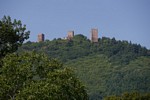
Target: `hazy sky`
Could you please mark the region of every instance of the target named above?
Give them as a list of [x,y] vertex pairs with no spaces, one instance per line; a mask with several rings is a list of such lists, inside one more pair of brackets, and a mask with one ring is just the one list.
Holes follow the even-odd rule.
[[21,20],[23,24],[27,24],[27,29],[31,31],[30,39],[28,40],[33,41],[37,41],[37,37],[38,33],[44,33],[46,38],[51,40],[55,38],[61,38],[66,37],[68,31],[73,30],[75,31],[75,34],[82,34],[90,38],[90,34],[91,28],[98,28],[99,32],[99,37],[101,38],[103,36],[112,38],[113,37],[114,37],[118,40],[126,40],[130,41],[130,40],[134,43],[140,44],[143,46],[147,46],[145,47],[150,48],[150,0],[0,0],[0,18],[1,18],[5,15],[9,15],[13,19]]

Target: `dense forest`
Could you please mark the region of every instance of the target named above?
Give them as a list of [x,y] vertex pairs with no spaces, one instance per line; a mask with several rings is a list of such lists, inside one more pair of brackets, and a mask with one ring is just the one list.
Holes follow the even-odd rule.
[[82,80],[82,81],[85,85],[91,100],[100,99],[112,95],[120,95],[126,92],[135,92],[135,91],[143,94],[146,93],[150,93],[150,52],[147,48],[143,47],[139,44],[134,44],[130,41],[123,41],[117,40],[114,38],[109,38],[105,37],[99,38],[98,43],[91,43],[91,42],[88,38],[83,35],[79,34],[80,35],[75,35],[72,40],[65,40],[60,38],[51,40],[46,40],[43,42],[31,42],[29,41],[21,46],[17,52],[20,53],[24,51],[33,51],[39,53],[45,53],[50,58],[55,58],[62,62],[63,62],[64,66],[68,66],[75,70],[75,73],[78,78]]

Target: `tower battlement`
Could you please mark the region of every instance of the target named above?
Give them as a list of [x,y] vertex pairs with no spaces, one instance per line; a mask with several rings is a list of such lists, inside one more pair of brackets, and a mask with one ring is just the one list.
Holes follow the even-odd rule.
[[[98,41],[98,29],[94,28],[92,29],[91,30],[91,42],[93,43],[97,43]],[[69,40],[73,40],[72,39],[74,36],[74,31],[68,31],[67,36],[65,39]],[[45,39],[45,37],[43,33],[39,33],[41,34],[38,34],[38,42],[43,42]]]
[[68,31],[67,38],[69,40],[71,40],[74,36],[74,31]]
[[41,34],[38,34],[38,42],[40,42],[44,41],[45,38],[43,33],[39,33]]
[[91,32],[91,42],[96,43],[94,42],[98,42],[98,29],[92,29]]

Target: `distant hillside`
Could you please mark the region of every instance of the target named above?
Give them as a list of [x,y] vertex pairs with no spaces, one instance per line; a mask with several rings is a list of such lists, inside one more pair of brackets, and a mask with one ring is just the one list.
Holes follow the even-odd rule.
[[146,92],[150,92],[150,58],[150,50],[147,49],[138,44],[132,44],[131,42],[125,41],[118,41],[114,38],[110,39],[105,37],[99,39],[98,43],[91,43],[89,39],[88,38],[80,34],[79,35],[75,35],[73,39],[69,41],[67,40],[59,39],[55,39],[51,41],[47,40],[44,42],[35,43],[29,42],[25,43],[21,48],[19,48],[18,52],[27,51],[35,51],[41,53],[45,53],[51,58],[56,58],[63,62],[66,66],[69,66],[76,70],[75,71],[76,75],[86,84],[87,88],[89,94],[91,99],[95,100],[96,98],[100,99],[105,96],[108,96],[114,94],[120,94],[127,91],[129,92],[133,91],[137,91],[145,93]]
[[67,62],[66,65],[71,66],[75,71],[75,72],[80,79],[84,82],[87,87],[90,98],[94,100],[99,99],[106,96],[113,95],[119,95],[125,92],[132,92],[137,91],[143,93],[150,93],[150,57],[139,57],[136,59],[132,61],[127,65],[113,65],[110,61],[109,63],[109,58],[102,54],[98,55],[97,55],[80,58],[73,60]]

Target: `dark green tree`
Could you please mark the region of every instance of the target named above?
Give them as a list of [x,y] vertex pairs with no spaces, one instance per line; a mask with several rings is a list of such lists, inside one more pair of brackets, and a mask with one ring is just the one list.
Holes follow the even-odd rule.
[[4,57],[6,54],[14,52],[18,49],[19,45],[20,47],[24,41],[25,40],[29,38],[30,31],[26,31],[26,25],[22,25],[21,21],[19,20],[14,19],[14,21],[12,21],[10,16],[4,16],[0,21],[0,58]]
[[3,65],[0,70],[0,99],[2,100],[6,100],[10,99],[13,100],[17,99],[18,100],[22,99],[25,100],[87,100],[88,98],[87,94],[84,87],[80,81],[76,78],[72,71],[68,68],[63,67],[63,65],[54,59],[48,59],[45,55],[41,54],[37,54],[33,52],[31,53],[23,53],[19,55],[15,54],[6,55],[3,59]]

